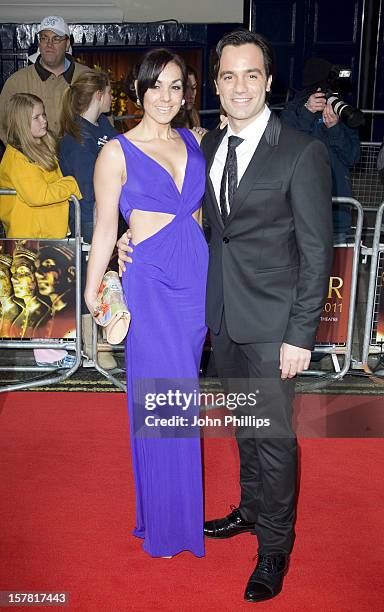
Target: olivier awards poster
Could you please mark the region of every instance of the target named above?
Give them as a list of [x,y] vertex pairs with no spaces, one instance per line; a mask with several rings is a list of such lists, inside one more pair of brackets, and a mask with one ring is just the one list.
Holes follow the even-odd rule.
[[74,240],[19,240],[1,239],[0,244],[0,337],[11,339],[55,339],[75,337],[75,285],[76,273]]
[[350,300],[353,262],[354,249],[353,245],[349,247],[334,247],[334,257],[331,275],[329,281],[327,297],[320,318],[320,322],[315,340],[316,344],[345,344],[347,339]]
[[378,306],[377,317],[377,321],[376,342],[379,344],[384,342],[384,274],[382,266],[379,266],[378,275],[378,279],[376,289],[376,298]]

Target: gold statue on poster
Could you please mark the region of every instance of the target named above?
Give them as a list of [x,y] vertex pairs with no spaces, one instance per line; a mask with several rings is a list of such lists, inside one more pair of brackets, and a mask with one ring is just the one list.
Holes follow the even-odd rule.
[[40,299],[35,275],[37,255],[36,253],[28,249],[21,242],[17,242],[14,250],[11,268],[11,280],[13,287],[15,304],[19,307],[20,311],[18,315],[13,321],[10,330],[10,337],[19,339],[28,338],[41,337],[42,328],[48,323],[51,317],[51,310],[47,303]]
[[75,320],[76,300],[75,294],[76,280],[75,254],[73,245],[54,240],[29,241],[25,240],[8,240],[0,241],[0,338],[21,339],[55,339],[76,337],[76,324]]
[[51,313],[51,320],[48,326],[49,337],[56,338],[68,337],[73,334],[73,319],[72,312],[75,305],[75,281],[76,273],[73,258],[73,250],[62,245],[45,244],[38,249],[35,274],[40,295],[50,301]]
[[10,337],[10,332],[13,321],[17,318],[20,313],[20,309],[14,300],[13,286],[11,280],[11,273],[12,257],[6,254],[0,253],[0,336],[6,337]]

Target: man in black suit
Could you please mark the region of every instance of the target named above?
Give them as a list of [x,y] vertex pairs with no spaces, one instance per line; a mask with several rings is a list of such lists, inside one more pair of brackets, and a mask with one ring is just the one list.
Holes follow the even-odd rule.
[[244,599],[255,602],[271,598],[280,592],[294,540],[297,468],[296,438],[291,426],[295,375],[308,368],[316,331],[327,288],[332,258],[331,177],[327,151],[322,143],[283,125],[264,103],[272,84],[273,51],[267,40],[252,32],[240,30],[223,37],[216,49],[215,85],[222,105],[228,117],[228,129],[209,132],[201,142],[207,163],[207,183],[204,210],[211,234],[206,313],[218,373],[228,391],[252,390],[257,382],[260,400],[255,409],[248,408],[248,415],[269,419],[271,425],[262,431],[251,426],[238,427],[236,434],[239,449],[241,497],[239,505],[226,517],[205,522],[206,537],[227,538],[248,531],[257,534],[259,544],[257,565],[248,582]]

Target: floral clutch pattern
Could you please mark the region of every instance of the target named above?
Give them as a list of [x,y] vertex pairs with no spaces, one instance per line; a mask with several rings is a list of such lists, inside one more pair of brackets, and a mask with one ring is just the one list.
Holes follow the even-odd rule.
[[110,344],[119,344],[125,337],[129,328],[131,317],[130,313],[126,304],[120,280],[116,271],[107,271],[104,275],[98,291],[97,299],[93,316],[97,324],[105,328],[107,340]]

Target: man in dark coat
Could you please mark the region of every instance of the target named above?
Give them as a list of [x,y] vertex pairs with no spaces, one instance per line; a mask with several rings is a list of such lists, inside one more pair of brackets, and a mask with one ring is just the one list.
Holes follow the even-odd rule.
[[[218,373],[228,391],[259,392],[257,407],[248,406],[247,422],[237,428],[236,435],[239,449],[241,497],[239,505],[227,517],[205,522],[205,535],[212,538],[229,538],[245,531],[255,533],[258,538],[258,561],[245,589],[245,600],[260,601],[274,597],[280,592],[294,540],[297,471],[296,462],[296,438],[291,426],[294,376],[308,368],[316,331],[327,289],[332,258],[331,175],[327,151],[323,143],[282,124],[277,116],[264,103],[272,83],[273,49],[263,37],[248,31],[240,30],[227,35],[218,43],[215,82],[221,104],[228,117],[228,129],[211,131],[203,138],[202,147],[207,163],[207,184],[203,210],[211,233],[206,314]],[[264,428],[251,424],[264,422]]]

